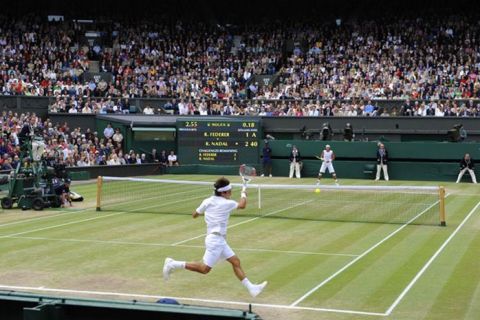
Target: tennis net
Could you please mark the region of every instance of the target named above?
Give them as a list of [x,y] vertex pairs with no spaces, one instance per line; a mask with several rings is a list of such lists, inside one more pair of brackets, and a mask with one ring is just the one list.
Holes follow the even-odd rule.
[[[445,225],[445,191],[443,187],[395,186],[372,186],[294,185],[250,184],[248,190],[248,209],[235,211],[234,216],[245,216],[320,221],[340,221],[432,225]],[[145,213],[180,214],[191,214],[203,199],[213,194],[213,182],[157,179],[112,177],[98,177],[97,188],[97,210]],[[231,183],[234,187],[232,199],[238,199],[242,184]]]

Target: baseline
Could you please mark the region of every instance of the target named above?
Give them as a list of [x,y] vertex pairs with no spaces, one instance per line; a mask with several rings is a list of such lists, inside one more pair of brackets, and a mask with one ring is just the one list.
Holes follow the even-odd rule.
[[[223,305],[230,305],[251,306],[276,309],[300,310],[311,311],[335,313],[359,315],[378,316],[384,317],[387,314],[375,312],[340,309],[303,307],[275,304],[254,303],[243,301],[234,301],[222,300],[206,299],[183,297],[169,297],[178,300],[180,300],[196,302],[211,303]],[[109,296],[137,298],[153,299],[157,300],[166,296],[162,296],[130,293],[112,292],[94,291],[82,290],[62,289],[39,287],[15,286],[0,284],[0,287],[8,290],[23,290],[47,292],[51,292],[75,294],[80,294],[104,296]]]
[[40,220],[59,216],[64,216],[68,214],[70,214],[77,213],[94,209],[93,205],[92,207],[90,207],[73,211],[71,210],[62,210],[56,211],[50,214],[39,217],[28,218],[12,222],[1,224],[0,223],[0,227],[2,227],[14,225],[18,224],[23,223]]

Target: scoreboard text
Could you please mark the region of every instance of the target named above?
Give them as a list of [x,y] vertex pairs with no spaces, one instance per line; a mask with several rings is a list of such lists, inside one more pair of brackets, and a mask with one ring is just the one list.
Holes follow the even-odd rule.
[[260,136],[258,120],[247,120],[243,121],[227,119],[209,120],[205,119],[185,120],[177,119],[178,154],[180,162],[186,164],[230,164],[257,163],[259,155],[258,147],[258,143]]

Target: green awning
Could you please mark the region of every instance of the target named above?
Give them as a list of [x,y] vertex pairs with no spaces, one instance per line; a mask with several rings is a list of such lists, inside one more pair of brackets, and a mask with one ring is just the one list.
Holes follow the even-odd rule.
[[176,132],[176,128],[174,127],[134,127],[133,126],[132,131],[139,131],[156,132]]

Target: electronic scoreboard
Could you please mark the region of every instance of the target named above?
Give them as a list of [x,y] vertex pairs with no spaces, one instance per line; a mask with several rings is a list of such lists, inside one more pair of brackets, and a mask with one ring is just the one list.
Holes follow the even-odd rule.
[[177,119],[177,136],[178,154],[179,162],[183,164],[194,164],[227,165],[249,163],[251,164],[259,162],[259,152],[260,126],[259,120],[241,120],[224,118],[210,119],[189,118],[187,119]]

